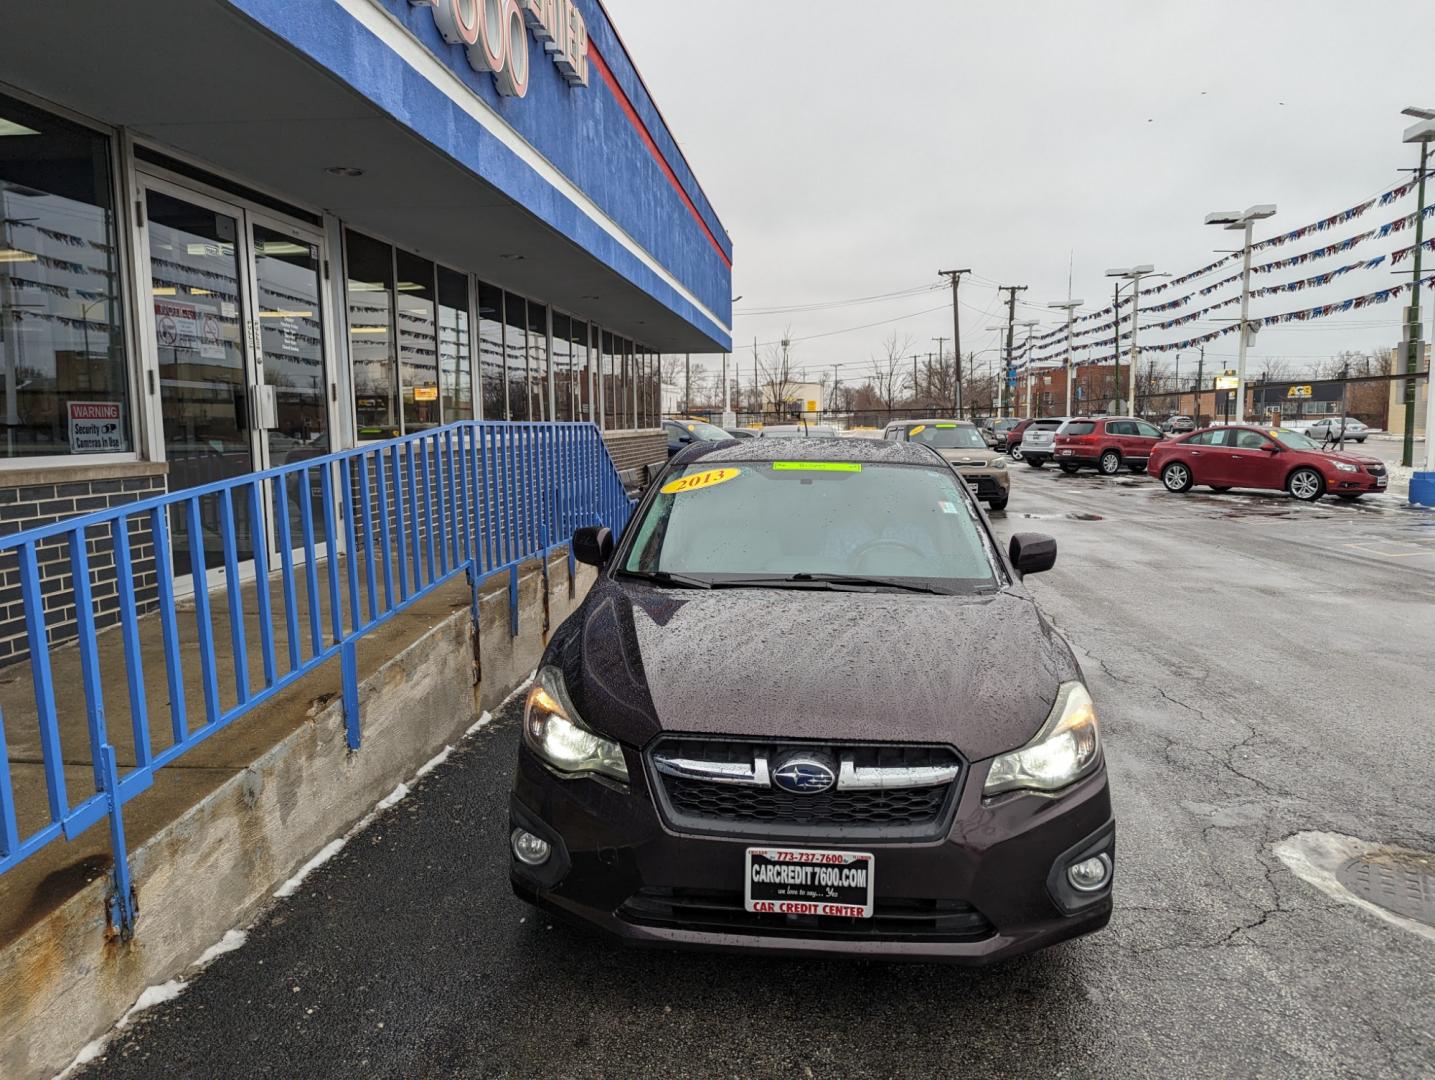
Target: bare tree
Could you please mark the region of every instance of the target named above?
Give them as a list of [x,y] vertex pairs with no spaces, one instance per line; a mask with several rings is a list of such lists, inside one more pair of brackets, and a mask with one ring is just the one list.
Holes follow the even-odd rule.
[[787,326],[780,341],[770,344],[759,363],[762,385],[760,408],[764,410],[770,405],[772,410],[782,415],[787,414],[800,380],[792,362],[791,327]]
[[883,343],[881,353],[871,359],[872,367],[871,384],[882,406],[890,410],[896,407],[899,392],[906,381],[905,362],[915,341],[910,335],[899,336],[895,330]]

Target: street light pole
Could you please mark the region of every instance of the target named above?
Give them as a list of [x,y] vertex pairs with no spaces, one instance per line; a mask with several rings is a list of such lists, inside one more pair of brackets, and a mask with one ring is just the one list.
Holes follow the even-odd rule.
[[[1125,278],[1130,282],[1132,293],[1132,326],[1130,350],[1130,393],[1128,401],[1134,414],[1136,407],[1137,372],[1139,360],[1138,335],[1140,283],[1142,279],[1154,273],[1154,267],[1148,263],[1132,267],[1107,270],[1107,276]],[[1119,394],[1119,372],[1118,374],[1118,396]],[[1119,340],[1117,353],[1119,357]]]
[[1063,415],[1071,417],[1073,404],[1074,350],[1073,341],[1074,313],[1077,308],[1082,305],[1083,301],[1069,298],[1065,301],[1048,303],[1047,307],[1066,311],[1066,345],[1065,411]]
[[[1403,133],[1403,143],[1420,143],[1421,150],[1418,180],[1417,208],[1412,271],[1412,295],[1408,318],[1406,368],[1406,390],[1402,466],[1413,465],[1413,447],[1416,410],[1415,378],[1422,358],[1422,328],[1420,310],[1420,285],[1422,265],[1423,227],[1430,142],[1435,141],[1435,109],[1410,107],[1403,110],[1405,115],[1417,118],[1418,122]],[[1427,375],[1426,459],[1425,466],[1427,473],[1435,471],[1435,385]]]
[[1276,204],[1256,204],[1243,212],[1235,211],[1212,212],[1206,216],[1205,223],[1209,225],[1223,225],[1226,229],[1243,233],[1242,257],[1243,261],[1237,368],[1237,380],[1235,406],[1237,422],[1244,422],[1246,398],[1246,357],[1250,340],[1253,336],[1249,318],[1250,283],[1253,227],[1255,221],[1272,217],[1276,212]]

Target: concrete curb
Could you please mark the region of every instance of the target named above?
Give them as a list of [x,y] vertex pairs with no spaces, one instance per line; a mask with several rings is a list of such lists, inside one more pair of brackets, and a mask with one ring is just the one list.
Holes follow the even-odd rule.
[[13,1079],[50,1077],[66,1067],[85,1044],[108,1031],[146,989],[179,975],[231,928],[249,923],[269,904],[275,889],[332,839],[345,833],[400,782],[475,724],[485,706],[500,701],[532,671],[553,628],[574,609],[595,573],[583,566],[570,584],[566,552],[543,567],[538,562],[524,566],[519,585],[520,636],[510,637],[507,574],[490,579],[481,590],[477,651],[469,605],[450,612],[360,683],[363,747],[353,754],[347,749],[341,700],[330,701],[307,722],[131,853],[141,912],[134,940],[124,944],[106,930],[103,877],[89,883],[0,953],[0,1076]]

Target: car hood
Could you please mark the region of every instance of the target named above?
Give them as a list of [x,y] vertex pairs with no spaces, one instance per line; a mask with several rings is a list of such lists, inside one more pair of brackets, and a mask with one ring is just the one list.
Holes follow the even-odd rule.
[[939,449],[938,452],[943,459],[951,464],[961,466],[991,466],[993,462],[1004,457],[1000,452],[985,448],[964,448],[962,449]]
[[1340,451],[1325,451],[1320,455],[1328,459],[1338,461],[1363,467],[1369,465],[1383,464],[1379,458],[1371,456]]
[[1022,746],[1040,729],[1063,681],[1082,677],[1071,651],[1026,595],[1016,590],[981,597],[759,589],[665,590],[603,576],[551,645],[548,662],[560,666],[572,701],[585,722],[602,733],[640,747],[661,731],[762,737],[947,743],[976,761]]

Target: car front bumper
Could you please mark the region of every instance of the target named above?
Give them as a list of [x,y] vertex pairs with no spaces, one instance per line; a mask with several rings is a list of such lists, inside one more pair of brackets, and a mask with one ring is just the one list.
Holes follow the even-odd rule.
[[1004,469],[999,470],[980,467],[963,467],[956,470],[979,499],[1000,499],[1008,496],[1010,485],[1010,475],[1008,470]]
[[[538,834],[553,847],[548,863],[533,869],[510,855],[511,882],[516,895],[558,916],[594,927],[634,946],[762,952],[785,955],[842,956],[987,964],[1104,928],[1111,915],[1111,884],[1093,894],[1079,894],[1066,882],[1066,866],[1100,852],[1115,860],[1115,828],[1104,766],[1056,797],[1018,792],[983,800],[984,763],[968,769],[948,833],[942,840],[918,842],[843,841],[826,832],[803,842],[770,840],[746,825],[741,835],[697,835],[674,832],[659,815],[643,774],[635,775],[631,790],[591,779],[570,780],[554,775],[523,747],[510,804],[511,827]],[[867,851],[874,855],[874,919],[866,920],[747,914],[743,908],[746,848],[776,843],[786,847]],[[965,913],[961,927],[929,930],[920,922],[897,925],[889,915],[915,905],[955,906]]]

